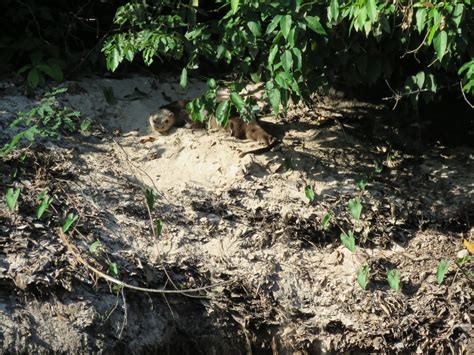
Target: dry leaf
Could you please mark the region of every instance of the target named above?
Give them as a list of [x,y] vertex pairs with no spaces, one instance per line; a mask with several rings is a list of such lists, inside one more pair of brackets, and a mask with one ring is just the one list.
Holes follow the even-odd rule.
[[156,138],[152,136],[147,136],[149,137],[145,137],[139,140],[141,141],[138,141],[142,144],[150,142],[154,142],[156,139]]
[[466,248],[470,253],[474,253],[474,244],[465,239],[464,238],[464,242],[463,243]]

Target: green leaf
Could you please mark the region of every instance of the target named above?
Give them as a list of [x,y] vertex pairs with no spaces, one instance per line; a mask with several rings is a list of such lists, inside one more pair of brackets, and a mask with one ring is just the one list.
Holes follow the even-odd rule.
[[446,52],[447,46],[447,39],[448,39],[446,31],[440,31],[434,38],[433,43],[437,56],[438,60],[441,61],[444,56]]
[[163,221],[159,219],[155,219],[154,222],[155,228],[156,238],[159,238],[161,236],[163,227]]
[[365,2],[367,13],[371,22],[373,23],[377,20],[378,12],[377,6],[375,0],[366,0],[366,4]]
[[360,218],[361,213],[362,209],[362,205],[359,198],[355,198],[348,201],[348,207],[352,216],[355,220],[359,220]]
[[329,213],[326,213],[323,217],[321,223],[322,228],[326,230],[329,225],[330,221],[332,217],[333,216]]
[[185,66],[182,70],[180,77],[180,85],[182,89],[186,89],[188,82],[187,70]]
[[255,37],[259,37],[261,34],[261,27],[259,22],[251,21],[250,20],[247,24],[248,27],[252,33]]
[[327,34],[320,22],[320,18],[317,16],[306,16],[305,19],[307,23],[309,28],[315,32],[322,35],[327,35]]
[[15,190],[12,188],[8,188],[5,195],[5,198],[8,209],[9,207],[10,212],[14,212],[15,208],[17,204],[17,201],[19,197],[21,189],[20,188],[16,188]]
[[415,78],[415,82],[419,89],[422,89],[425,81],[425,73],[422,71],[417,74],[416,74]]
[[81,132],[84,132],[88,130],[92,122],[91,120],[87,119],[83,120],[82,120],[80,124],[80,128]]
[[230,95],[231,100],[233,103],[237,108],[239,112],[243,110],[245,106],[245,102],[240,95],[234,92],[233,91]]
[[282,16],[280,15],[278,15],[274,17],[267,27],[266,34],[269,34],[275,30],[275,29],[278,25],[280,21]]
[[364,191],[366,187],[366,186],[368,183],[366,179],[362,179],[356,182],[356,184],[357,188],[361,191]]
[[146,202],[148,206],[148,207],[151,211],[154,207],[156,201],[157,195],[155,191],[151,188],[146,188],[145,191]]
[[331,23],[336,23],[339,17],[339,1],[337,0],[331,0],[328,10],[328,21]]
[[280,20],[280,28],[283,35],[286,40],[287,38],[291,28],[292,23],[292,19],[290,15],[284,15],[286,16],[282,16]]
[[98,240],[94,241],[89,247],[89,252],[93,254],[95,254],[96,253],[98,248],[102,246],[101,242]]
[[293,68],[293,60],[291,52],[288,50],[286,50],[283,54],[281,60],[283,68],[288,72],[291,72]]
[[275,56],[276,56],[278,50],[278,46],[276,45],[275,45],[271,48],[268,59],[268,64],[269,66],[273,65]]
[[357,270],[357,281],[360,287],[364,290],[366,290],[369,282],[369,272],[370,270],[368,266],[366,265]]
[[117,48],[113,48],[111,52],[108,54],[106,59],[107,69],[113,72],[114,71],[116,70],[121,60],[121,57],[119,52]]
[[356,251],[355,250],[355,237],[352,230],[349,230],[347,233],[343,231],[340,236],[340,239],[343,244],[346,248],[352,252]]
[[416,12],[416,23],[418,32],[421,33],[423,30],[426,22],[427,10],[424,8],[419,8]]
[[235,14],[236,14],[239,8],[239,0],[231,0],[231,9],[234,15]]
[[389,270],[387,274],[387,278],[389,285],[392,290],[399,291],[400,287],[400,273],[398,270],[394,269],[393,270]]
[[278,114],[281,98],[280,90],[278,88],[274,88],[269,91],[268,95],[270,103],[275,114]]
[[29,87],[33,89],[37,87],[40,80],[40,73],[36,68],[32,68],[34,69],[30,70],[27,76],[27,82]]
[[297,60],[297,69],[300,70],[302,69],[302,54],[300,49],[296,47],[292,48],[292,51]]
[[113,277],[118,277],[118,267],[116,263],[114,262],[109,264],[109,270]]
[[229,100],[224,100],[218,104],[216,111],[216,122],[221,126],[227,126],[227,124],[230,114],[230,105]]
[[36,211],[36,215],[39,220],[47,209],[52,201],[52,198],[48,196],[46,196],[46,197],[42,199],[41,203],[37,209]]
[[62,229],[64,233],[66,233],[74,222],[78,220],[79,216],[73,213],[69,213],[66,218],[66,219],[63,224]]
[[308,185],[308,186],[305,187],[305,194],[309,201],[309,202],[313,202],[315,197],[315,195],[314,191],[312,187]]
[[456,264],[460,266],[461,267],[466,263],[470,262],[471,261],[471,257],[469,255],[465,255],[465,256],[456,259]]
[[443,282],[443,281],[448,270],[449,265],[449,261],[443,260],[441,260],[438,265],[437,268],[436,275],[436,279],[439,285],[440,284]]

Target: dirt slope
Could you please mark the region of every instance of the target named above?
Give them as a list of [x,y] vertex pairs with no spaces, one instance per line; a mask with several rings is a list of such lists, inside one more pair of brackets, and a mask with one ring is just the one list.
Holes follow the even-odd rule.
[[[262,124],[283,143],[268,154],[239,156],[243,152],[257,147],[257,143],[237,141],[221,132],[193,131],[184,127],[164,136],[149,133],[146,120],[150,112],[166,102],[162,92],[172,99],[197,96],[204,88],[197,82],[184,94],[177,84],[144,77],[119,80],[87,79],[71,84],[71,93],[62,97],[63,102],[78,109],[95,122],[90,132],[43,145],[23,164],[18,181],[23,190],[18,214],[10,216],[2,198],[0,204],[0,336],[3,352],[34,351],[160,351],[174,353],[278,353],[332,351],[402,351],[467,353],[472,345],[472,280],[451,262],[445,282],[438,286],[435,275],[439,259],[452,259],[465,252],[461,241],[473,238],[474,155],[471,147],[449,148],[421,143],[401,135],[405,132],[387,124],[389,116],[378,107],[334,97],[317,99],[313,108],[294,108],[284,122],[267,117]],[[115,288],[81,265],[67,250],[54,227],[71,210],[81,215],[70,241],[87,261],[106,272],[109,262],[117,263],[120,279],[135,286],[173,289],[170,280],[181,289],[231,281],[193,299],[182,295],[161,296]],[[13,113],[34,103],[9,85],[0,103],[0,128],[5,128]],[[34,218],[34,198],[47,186],[54,195],[56,212],[48,222]],[[155,187],[159,198],[151,215],[164,221],[163,233],[157,241],[152,236],[143,190],[148,187]],[[363,206],[361,220],[354,222],[347,211],[347,201],[359,195]],[[341,230],[355,229],[357,249],[353,254],[340,243]],[[390,290],[386,281],[387,270],[399,269],[402,287],[400,293]],[[371,281],[366,292],[357,285],[356,272],[363,265],[369,265]],[[3,192],[9,182],[8,175],[16,162],[10,160],[1,163]],[[94,240],[102,241],[101,254],[94,257],[87,250]],[[330,226],[323,230],[320,221],[327,211],[333,215]],[[370,176],[364,192],[357,190],[356,181]],[[314,202],[308,202],[304,187],[311,186],[315,194]],[[107,102],[103,88],[113,87],[114,96]]]

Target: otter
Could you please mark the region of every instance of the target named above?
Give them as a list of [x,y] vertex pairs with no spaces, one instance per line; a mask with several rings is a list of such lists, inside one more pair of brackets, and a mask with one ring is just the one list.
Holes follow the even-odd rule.
[[[156,131],[162,134],[167,132],[173,127],[181,127],[188,124],[193,128],[205,128],[205,124],[192,120],[185,108],[189,101],[183,100],[179,100],[160,107],[158,110],[150,115],[149,120],[152,130]],[[242,118],[236,117],[230,117],[227,127],[219,126],[214,116],[210,118],[210,127],[225,130],[233,137],[240,139],[247,139],[263,143],[270,149],[277,143],[276,139],[261,127],[257,120],[253,120],[249,122],[245,122]]]

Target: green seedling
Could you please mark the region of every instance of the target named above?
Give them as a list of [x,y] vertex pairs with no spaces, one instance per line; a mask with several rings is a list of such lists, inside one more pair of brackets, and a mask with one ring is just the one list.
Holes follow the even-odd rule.
[[471,256],[469,255],[465,255],[465,256],[461,258],[457,258],[456,260],[456,264],[461,267],[465,264],[470,262],[471,260]]
[[443,259],[443,260],[440,261],[437,267],[436,275],[436,279],[439,285],[440,284],[443,282],[443,281],[448,270],[449,265],[449,261],[447,261]]
[[363,179],[360,180],[356,182],[356,184],[357,188],[361,191],[365,191],[366,185],[368,184],[367,180],[363,178]]
[[89,251],[90,253],[95,254],[97,251],[99,247],[101,247],[102,243],[98,240],[94,241],[89,247]]
[[311,186],[306,186],[305,189],[305,194],[309,201],[309,202],[313,202],[315,197],[315,195],[314,191]]
[[79,216],[73,213],[69,213],[67,216],[65,221],[62,227],[64,233],[66,233],[74,222],[78,220]]
[[148,187],[145,191],[146,201],[149,209],[152,210],[155,204],[157,198],[157,194],[156,193],[153,189],[149,188]]
[[357,270],[357,281],[360,287],[364,290],[366,290],[369,282],[369,267],[366,265]]
[[362,205],[359,198],[356,198],[349,200],[348,205],[349,210],[352,216],[355,220],[359,220],[360,218],[361,213],[362,209]]
[[[47,210],[49,206],[52,201],[52,197],[45,195],[47,196],[42,197],[41,202],[36,211],[36,215],[38,219],[42,219],[41,218],[46,210]],[[38,198],[37,201],[38,203]]]
[[400,287],[400,273],[398,270],[394,269],[393,270],[389,270],[387,274],[387,278],[389,285],[392,290],[399,291]]
[[155,219],[154,222],[155,228],[156,238],[159,238],[161,235],[163,227],[163,221],[159,219]]
[[84,132],[88,130],[92,122],[91,120],[87,119],[83,120],[82,120],[80,124],[80,128],[81,132]]
[[340,236],[341,241],[346,248],[352,252],[356,251],[355,250],[355,237],[352,230],[349,230],[347,233],[343,231]]
[[329,227],[330,223],[330,221],[332,217],[330,213],[326,213],[323,217],[321,223],[321,225],[323,229],[327,229]]
[[113,277],[118,277],[118,267],[116,263],[114,262],[110,263],[109,264],[109,270]]
[[5,198],[8,209],[9,207],[10,212],[14,212],[14,211],[16,207],[17,203],[20,193],[21,189],[19,188],[14,189],[12,188],[8,188],[5,195]]

